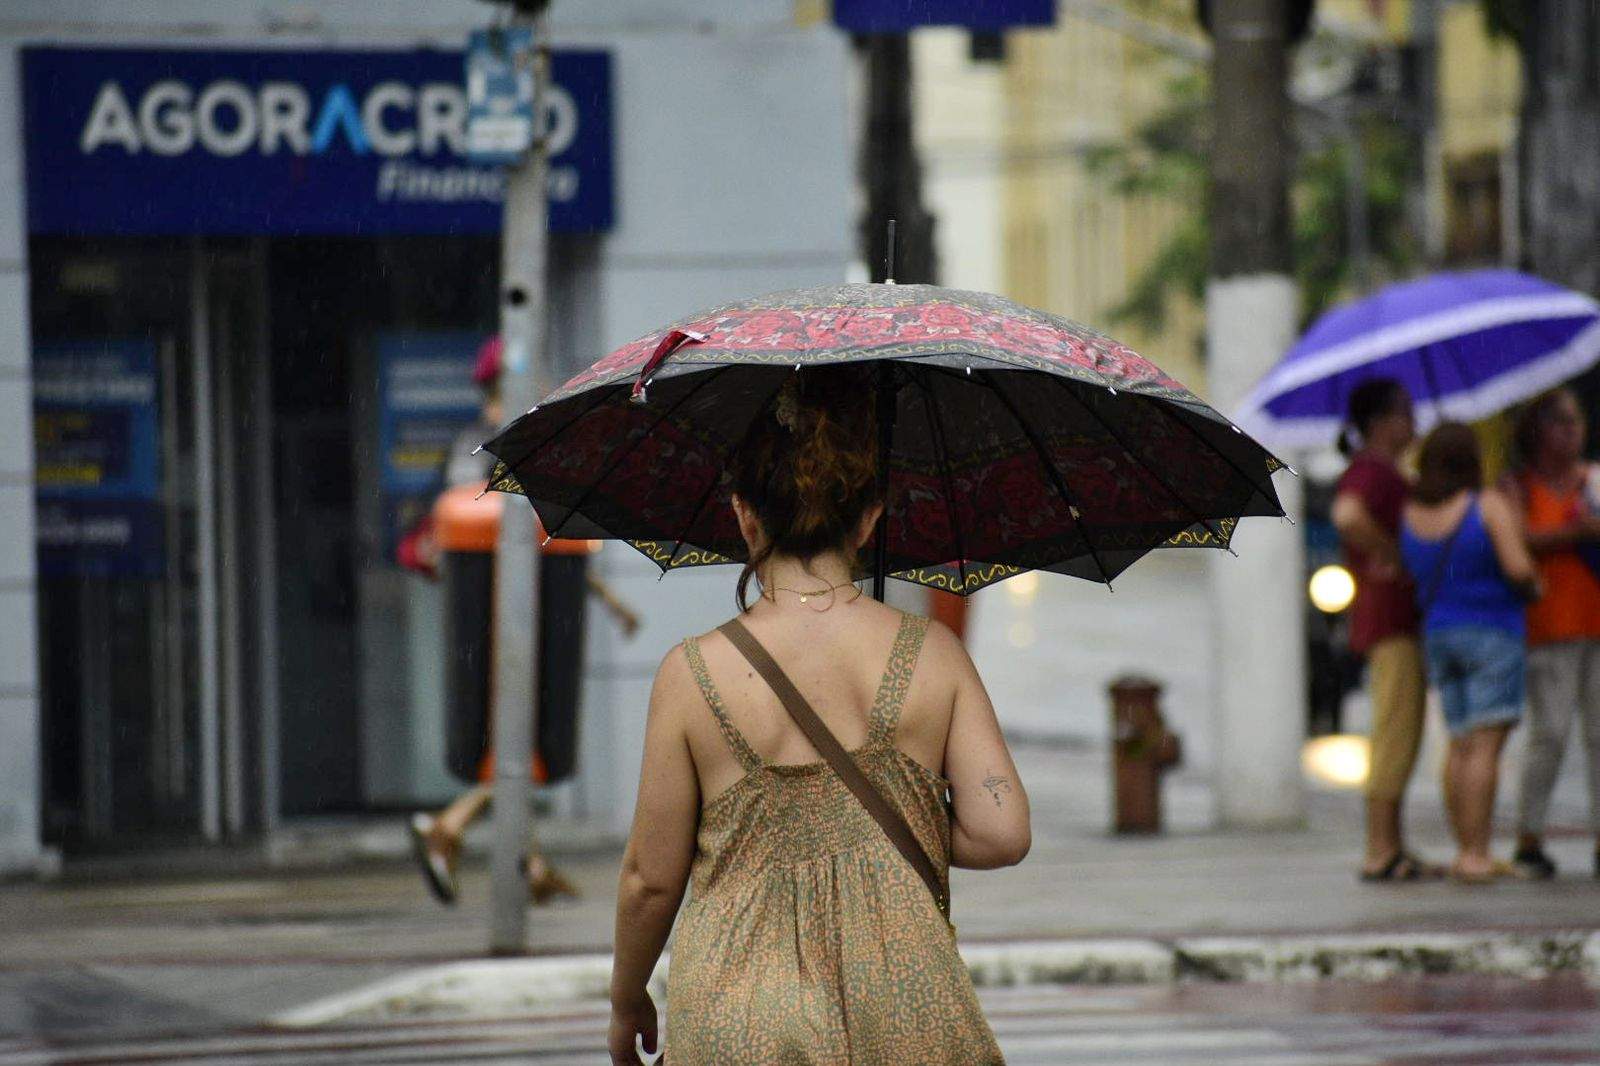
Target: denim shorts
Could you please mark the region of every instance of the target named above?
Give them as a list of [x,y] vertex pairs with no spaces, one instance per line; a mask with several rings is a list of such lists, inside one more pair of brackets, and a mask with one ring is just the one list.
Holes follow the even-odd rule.
[[1514,724],[1522,717],[1525,693],[1526,651],[1523,636],[1505,629],[1476,625],[1459,625],[1429,631],[1426,635],[1426,657],[1430,681],[1440,694],[1446,724],[1452,736],[1462,736],[1475,729],[1488,726]]

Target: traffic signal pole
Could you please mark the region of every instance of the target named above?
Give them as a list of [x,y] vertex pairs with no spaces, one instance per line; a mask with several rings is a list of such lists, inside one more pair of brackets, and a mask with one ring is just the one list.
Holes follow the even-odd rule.
[[[520,500],[505,499],[495,562],[492,719],[494,758],[490,916],[490,952],[495,955],[524,954],[528,889],[523,866],[532,837],[531,768],[537,704],[538,561],[537,525],[533,508]],[[504,349],[500,388],[506,415],[514,417],[528,410],[550,387],[545,344],[547,308],[546,290],[547,228],[546,147],[542,105],[549,72],[547,0],[515,0],[515,23],[533,29],[533,144],[520,163],[508,168],[503,224],[501,322]]]

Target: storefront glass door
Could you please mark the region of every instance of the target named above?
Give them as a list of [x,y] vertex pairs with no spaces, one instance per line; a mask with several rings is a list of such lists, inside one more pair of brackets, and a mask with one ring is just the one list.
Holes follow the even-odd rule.
[[276,806],[271,762],[276,683],[272,580],[270,468],[270,410],[265,383],[262,249],[252,241],[35,239],[31,247],[40,578],[41,672],[45,712],[45,823],[50,840],[72,847],[236,837],[267,825]]

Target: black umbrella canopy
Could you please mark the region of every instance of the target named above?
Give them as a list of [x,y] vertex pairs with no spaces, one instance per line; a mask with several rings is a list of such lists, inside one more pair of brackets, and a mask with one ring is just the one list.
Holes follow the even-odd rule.
[[894,577],[964,595],[1029,568],[1107,582],[1152,549],[1227,546],[1240,517],[1283,515],[1271,478],[1283,464],[1210,407],[1131,350],[1086,327],[991,296],[924,286],[855,285],[775,294],[703,312],[623,346],[486,444],[499,461],[490,488],[528,495],[551,536],[624,539],[665,569],[742,561],[746,553],[729,505],[731,461],[791,376],[821,366],[868,362],[877,393],[887,502],[882,565]]

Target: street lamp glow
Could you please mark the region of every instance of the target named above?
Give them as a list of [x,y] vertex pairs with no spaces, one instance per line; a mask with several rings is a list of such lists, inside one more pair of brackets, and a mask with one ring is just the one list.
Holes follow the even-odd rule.
[[1316,570],[1310,578],[1308,590],[1311,601],[1321,611],[1328,614],[1335,614],[1343,611],[1349,607],[1355,596],[1356,586],[1354,578],[1344,566],[1330,563]]
[[1366,783],[1370,768],[1370,746],[1367,737],[1356,735],[1329,735],[1309,739],[1302,749],[1302,768],[1306,776],[1321,784],[1337,788],[1359,788]]

